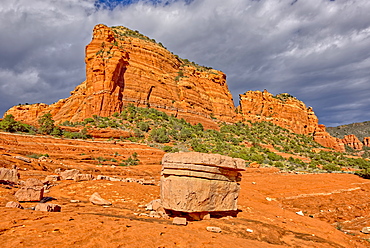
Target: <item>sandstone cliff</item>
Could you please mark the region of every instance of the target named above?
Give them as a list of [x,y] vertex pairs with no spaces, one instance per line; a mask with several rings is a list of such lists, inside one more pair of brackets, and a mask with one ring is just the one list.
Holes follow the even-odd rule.
[[324,125],[318,125],[318,119],[311,107],[307,107],[303,102],[286,93],[280,94],[275,96],[265,90],[263,92],[259,91],[249,91],[244,94],[240,95],[240,106],[236,109],[240,116],[237,116],[243,120],[249,120],[253,122],[258,121],[268,121],[299,134],[309,135],[313,135],[315,141],[326,147],[332,148],[338,151],[345,151],[344,145],[342,144],[341,140],[333,137],[328,133],[327,133]]
[[319,124],[316,129],[313,135],[315,141],[322,145],[326,147],[332,148],[338,151],[343,152],[345,151],[345,147],[341,139],[333,137],[327,132],[326,133],[326,129],[325,125],[323,125]]
[[205,128],[217,129],[218,125],[213,118],[223,121],[230,122],[251,120],[252,121],[268,121],[297,133],[315,136],[315,140],[323,145],[339,150],[343,150],[337,140],[329,135],[322,126],[318,126],[318,120],[312,109],[288,94],[282,94],[274,96],[266,91],[249,91],[240,96],[240,106],[235,110],[232,97],[226,82],[226,75],[219,71],[197,65],[187,60],[181,59],[153,40],[135,31],[130,30],[124,27],[110,27],[100,24],[94,28],[92,41],[86,47],[86,80],[72,91],[70,97],[59,101],[51,105],[41,104],[15,106],[8,110],[4,115],[11,114],[18,120],[31,124],[37,124],[37,119],[42,115],[50,112],[57,124],[66,121],[81,121],[94,115],[103,116],[109,116],[116,112],[120,112],[123,106],[131,103],[141,107],[153,107],[193,123],[202,123]]
[[195,123],[201,122],[210,127],[217,126],[209,116],[213,116],[221,120],[230,121],[235,115],[233,101],[226,82],[226,75],[219,71],[199,66],[186,60],[180,59],[162,46],[147,37],[123,27],[109,27],[100,24],[94,28],[92,41],[86,47],[86,80],[73,91],[70,97],[49,106],[43,104],[27,106],[15,106],[5,114],[13,114],[17,119],[31,123],[44,113],[50,112],[56,122],[68,121],[81,121],[93,115],[108,116],[121,111],[123,105],[131,103],[141,107],[153,107]]
[[311,107],[306,107],[304,103],[291,96],[288,94],[282,94],[275,96],[265,90],[263,92],[259,91],[249,91],[244,94],[240,95],[240,102],[239,111],[244,119],[254,121],[268,121],[297,133],[306,135],[314,133],[314,132],[318,125],[318,120]]

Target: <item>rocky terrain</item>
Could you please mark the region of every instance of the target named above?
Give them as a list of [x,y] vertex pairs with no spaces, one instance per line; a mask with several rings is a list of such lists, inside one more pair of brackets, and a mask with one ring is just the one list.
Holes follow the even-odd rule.
[[[1,133],[0,163],[2,167],[11,168],[16,166],[20,175],[19,182],[26,181],[30,178],[50,181],[46,183],[44,197],[49,204],[55,204],[61,206],[61,212],[50,212],[31,210],[38,202],[21,202],[23,209],[5,207],[6,203],[17,200],[15,193],[22,187],[17,184],[0,184],[0,209],[2,217],[0,221],[0,238],[4,247],[59,247],[63,246],[76,247],[242,247],[367,247],[369,236],[360,231],[370,225],[368,199],[370,192],[369,181],[350,174],[307,174],[281,173],[277,168],[248,168],[241,172],[240,190],[238,202],[238,212],[236,217],[221,216],[198,221],[188,221],[186,226],[172,224],[174,216],[165,218],[151,215],[151,211],[145,205],[161,197],[159,184],[161,168],[160,161],[164,153],[158,149],[125,142],[112,143],[100,141],[65,140],[39,136],[35,137],[24,135]],[[112,161],[98,161],[91,159],[98,154],[107,158],[130,157],[133,151],[138,153],[140,164],[135,166],[112,166]],[[52,181],[51,178],[71,169],[76,169],[83,174],[91,174],[96,180],[63,180]],[[96,192],[112,205],[97,205],[90,202],[90,197]],[[32,153],[48,155],[34,159],[25,155]],[[221,229],[220,233],[207,231],[207,227],[216,227]]]

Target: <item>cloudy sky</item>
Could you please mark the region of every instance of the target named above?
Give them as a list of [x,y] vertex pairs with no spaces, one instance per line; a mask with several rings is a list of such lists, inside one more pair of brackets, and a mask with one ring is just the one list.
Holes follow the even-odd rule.
[[11,106],[21,103],[44,102],[50,104],[62,98],[68,97],[71,90],[85,79],[84,48],[90,41],[94,25],[101,23],[111,26],[120,25],[136,30],[163,43],[169,50],[183,58],[223,71],[227,74],[229,88],[238,104],[238,95],[250,90],[261,90],[265,89],[274,94],[287,92],[313,107],[320,123],[330,126],[370,120],[370,0],[186,0],[125,0],[121,1],[107,0],[2,0],[0,7],[0,115]]

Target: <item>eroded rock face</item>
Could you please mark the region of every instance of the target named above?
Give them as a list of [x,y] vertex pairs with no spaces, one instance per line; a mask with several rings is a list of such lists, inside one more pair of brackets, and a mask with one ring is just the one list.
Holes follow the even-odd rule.
[[241,174],[238,172],[245,169],[245,161],[241,159],[234,159],[229,157],[216,154],[208,154],[193,152],[189,153],[173,153],[165,154],[162,161],[161,194],[161,201],[164,208],[171,210],[185,212],[196,212],[233,211],[237,210],[237,201],[240,188],[238,183],[241,179]]
[[356,150],[362,150],[362,149],[364,145],[355,135],[351,134],[352,135],[345,135],[343,139],[342,140],[343,143]]
[[276,96],[266,91],[249,91],[244,94],[240,95],[240,102],[239,111],[246,120],[257,121],[268,121],[299,134],[312,134],[318,125],[318,119],[313,111],[311,107],[307,107],[303,102],[287,94],[283,94]]
[[226,82],[226,75],[218,70],[199,68],[191,64],[186,64],[166,49],[149,39],[142,39],[125,36],[126,28],[122,27],[109,27],[100,24],[94,27],[92,42],[86,47],[86,81],[76,87],[69,98],[61,100],[50,106],[43,104],[15,106],[5,114],[11,114],[18,120],[34,123],[40,115],[50,112],[56,122],[61,122],[66,120],[75,121],[80,121],[93,115],[108,116],[121,111],[124,104],[133,103],[137,106],[146,107],[153,107],[194,123],[200,122],[206,126],[213,127],[217,125],[210,119],[211,114],[215,117],[225,121],[230,120],[235,116],[233,101]]
[[343,152],[345,151],[345,147],[341,139],[333,137],[327,132],[326,133],[326,129],[325,125],[323,125],[319,124],[316,129],[313,136],[314,140],[320,144],[326,147],[332,148],[338,151]]

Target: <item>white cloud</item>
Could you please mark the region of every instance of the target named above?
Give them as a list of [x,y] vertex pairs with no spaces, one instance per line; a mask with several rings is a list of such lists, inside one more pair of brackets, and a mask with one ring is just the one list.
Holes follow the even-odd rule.
[[[276,0],[255,1],[251,0],[196,0],[187,5],[184,1],[173,1],[169,4],[153,5],[144,0],[128,6],[119,6],[112,10],[104,9],[95,10],[93,0],[46,1],[40,0],[4,0],[0,7],[0,57],[0,72],[7,71],[13,75],[16,83],[28,70],[39,76],[31,79],[40,82],[42,95],[28,92],[28,97],[49,103],[68,96],[68,92],[84,79],[84,46],[90,41],[92,29],[95,24],[122,25],[135,29],[161,42],[173,52],[191,60],[227,72],[229,87],[237,101],[238,95],[248,90],[266,89],[274,93],[289,92],[313,107],[321,122],[328,124],[370,120],[368,96],[370,92],[369,79],[370,51],[368,47],[370,35],[370,2],[366,0],[312,0],[308,1]],[[0,99],[10,99],[14,105],[24,98],[26,93],[9,98],[1,97],[5,94],[10,95],[12,91],[0,93]],[[0,100],[0,106],[9,105],[5,100]],[[4,80],[0,77],[0,88],[3,89]],[[351,115],[338,113],[347,113],[351,109]]]

